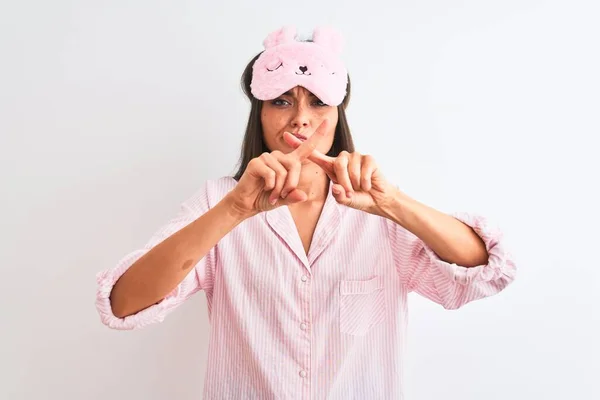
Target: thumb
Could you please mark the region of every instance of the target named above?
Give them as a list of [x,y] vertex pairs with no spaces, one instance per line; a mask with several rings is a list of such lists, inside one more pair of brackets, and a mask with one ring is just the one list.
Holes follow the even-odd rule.
[[348,205],[351,203],[351,199],[350,199],[346,196],[346,192],[340,184],[333,184],[332,188],[332,192],[335,199],[338,203],[344,205]]
[[300,190],[296,189],[295,189],[288,193],[288,194],[285,199],[280,199],[279,201],[281,205],[286,205],[298,203],[306,201],[308,197],[306,193]]

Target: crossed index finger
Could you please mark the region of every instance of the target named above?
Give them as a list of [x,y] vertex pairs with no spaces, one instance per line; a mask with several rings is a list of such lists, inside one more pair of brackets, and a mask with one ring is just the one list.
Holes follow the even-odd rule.
[[300,160],[303,160],[309,157],[316,148],[318,144],[325,136],[328,121],[325,119],[317,128],[315,132],[305,141],[298,147],[292,153],[299,157]]

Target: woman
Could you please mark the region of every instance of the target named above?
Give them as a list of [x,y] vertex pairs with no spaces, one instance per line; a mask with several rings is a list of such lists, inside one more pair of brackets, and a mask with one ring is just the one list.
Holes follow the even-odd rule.
[[284,28],[267,36],[264,51],[252,60],[243,74],[243,84],[252,106],[242,151],[241,165],[237,175],[209,181],[183,204],[179,214],[154,235],[146,246],[124,257],[115,268],[99,274],[97,306],[103,322],[114,329],[136,329],[158,321],[197,291],[205,290],[212,330],[203,397],[212,399],[267,398],[389,399],[402,397],[402,363],[408,292],[415,291],[451,310],[472,301],[498,293],[514,279],[515,265],[503,247],[500,232],[490,229],[482,217],[466,214],[446,215],[414,200],[387,181],[373,158],[354,151],[345,113],[351,91],[346,69],[338,57],[342,40],[336,32],[323,28],[315,30],[312,41],[296,42],[293,28]]

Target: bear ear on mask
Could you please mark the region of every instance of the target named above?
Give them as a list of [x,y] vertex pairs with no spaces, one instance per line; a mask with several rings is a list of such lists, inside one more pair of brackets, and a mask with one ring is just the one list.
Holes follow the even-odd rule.
[[286,26],[269,34],[263,42],[265,49],[254,63],[252,71],[251,92],[254,97],[260,100],[269,100],[274,99],[293,88],[297,86],[302,86],[311,92],[327,105],[334,106],[341,104],[346,94],[348,79],[347,71],[340,57],[343,46],[343,38],[338,31],[330,27],[319,27],[314,30],[312,41],[298,41],[296,37],[296,29],[291,26]]

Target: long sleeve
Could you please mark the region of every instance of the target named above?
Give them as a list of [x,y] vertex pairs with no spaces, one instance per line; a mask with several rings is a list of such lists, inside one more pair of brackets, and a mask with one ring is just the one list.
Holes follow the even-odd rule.
[[212,288],[215,264],[215,247],[202,259],[197,264],[177,287],[161,301],[133,315],[122,318],[118,318],[113,314],[110,302],[110,294],[116,282],[131,265],[154,247],[208,211],[209,207],[208,201],[207,184],[190,198],[181,204],[178,214],[153,234],[145,246],[129,253],[120,259],[113,268],[98,273],[96,277],[97,281],[96,306],[101,318],[102,323],[113,329],[138,329],[153,323],[162,322],[168,314],[199,290]]
[[499,229],[491,227],[486,219],[482,216],[465,213],[453,213],[451,215],[471,227],[481,238],[485,244],[489,257],[487,264],[473,267],[465,267],[455,264],[448,263],[439,258],[436,253],[419,238],[395,222],[387,220],[388,229],[395,265],[401,281],[410,291],[414,291],[448,309],[457,309],[469,302],[493,295],[498,293],[514,280],[516,272],[516,268],[512,255],[506,250],[502,237],[502,233]]

